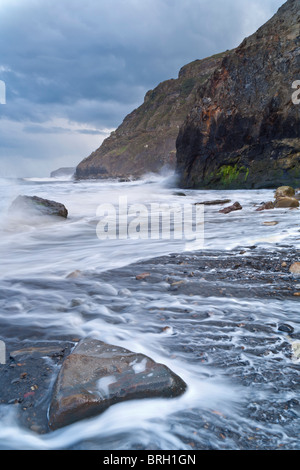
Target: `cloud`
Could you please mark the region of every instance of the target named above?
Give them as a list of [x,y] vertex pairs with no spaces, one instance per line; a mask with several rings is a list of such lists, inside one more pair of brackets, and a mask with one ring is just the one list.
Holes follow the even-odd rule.
[[[188,62],[237,46],[244,37],[252,33],[276,12],[282,0],[240,0],[214,1],[204,0],[92,0],[44,0],[0,0],[0,79],[6,83],[6,106],[0,106],[0,134],[3,121],[24,124],[15,128],[19,133],[15,140],[27,136],[22,149],[15,147],[15,158],[25,159],[25,154],[32,152],[28,136],[35,134],[47,145],[50,133],[57,136],[56,150],[64,155],[71,134],[83,140],[73,154],[73,164],[77,163],[100,145],[101,135],[96,143],[98,133],[118,126],[127,114],[142,103],[145,92],[164,80],[176,77],[180,68]],[[85,129],[70,131],[69,127],[55,126],[50,127],[47,123],[58,119],[74,122]],[[48,169],[46,158],[51,158],[46,151],[39,156]],[[5,158],[4,148],[1,141],[0,159]],[[95,147],[87,144],[89,136]]]

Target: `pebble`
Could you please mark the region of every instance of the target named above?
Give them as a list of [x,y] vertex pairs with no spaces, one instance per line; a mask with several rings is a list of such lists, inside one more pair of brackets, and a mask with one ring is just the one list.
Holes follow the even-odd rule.
[[150,273],[143,273],[141,274],[136,276],[136,280],[142,280],[150,276]]

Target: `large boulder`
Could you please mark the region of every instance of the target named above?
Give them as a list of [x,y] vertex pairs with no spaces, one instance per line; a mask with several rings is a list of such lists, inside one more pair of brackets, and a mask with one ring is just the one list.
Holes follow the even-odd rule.
[[60,203],[35,196],[18,196],[13,202],[10,207],[10,213],[16,213],[37,215],[52,216],[56,216],[64,218],[67,218],[68,214],[68,211],[64,205]]
[[137,354],[123,348],[111,345],[92,339],[85,339],[80,342],[64,362],[57,379],[50,408],[49,425],[52,430],[68,425],[82,419],[94,416],[104,411],[111,405],[128,400],[159,397],[171,398],[181,395],[186,389],[186,385],[182,379],[171,371],[167,366],[157,363],[143,354]]
[[294,197],[295,195],[295,189],[289,186],[282,186],[278,188],[277,189],[275,193],[275,198],[276,200],[280,198],[287,197]]

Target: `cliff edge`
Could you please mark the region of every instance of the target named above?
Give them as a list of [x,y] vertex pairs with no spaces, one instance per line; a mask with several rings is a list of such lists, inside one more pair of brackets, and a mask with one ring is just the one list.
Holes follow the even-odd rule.
[[292,99],[294,82],[300,79],[300,0],[288,0],[269,21],[254,34],[243,41],[241,45],[230,54],[223,58],[221,66],[213,74],[205,86],[199,89],[197,102],[181,127],[177,141],[177,170],[181,187],[190,188],[266,188],[287,185],[300,186],[300,105],[295,104]]

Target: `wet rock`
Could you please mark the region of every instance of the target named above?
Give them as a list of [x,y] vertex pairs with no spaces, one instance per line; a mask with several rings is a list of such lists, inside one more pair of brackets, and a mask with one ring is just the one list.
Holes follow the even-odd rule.
[[290,267],[289,271],[294,274],[300,274],[300,262],[296,262],[294,263],[290,266]]
[[218,200],[220,199],[216,200],[214,200],[201,202],[194,204],[197,205],[202,205],[202,204],[206,206],[217,205],[221,205],[226,204],[231,202],[231,200],[229,199]]
[[107,344],[97,340],[86,339],[81,341],[64,362],[57,379],[50,408],[49,419],[49,425],[52,430],[57,429],[83,419],[94,416],[104,411],[111,405],[128,400],[159,397],[172,398],[180,395],[187,389],[184,381],[164,365],[155,362],[144,354],[137,354],[123,348]]
[[264,203],[259,207],[255,210],[257,211],[270,210],[275,208],[275,203],[271,201],[270,201],[266,203]]
[[277,189],[275,193],[275,198],[276,200],[284,197],[294,197],[295,195],[295,189],[289,186],[282,186]]
[[287,324],[281,324],[278,326],[278,330],[282,332],[288,333],[290,334],[294,332],[294,328],[291,326]]
[[30,213],[33,215],[56,216],[64,218],[67,218],[68,214],[68,211],[64,205],[60,203],[35,196],[18,196],[13,202],[10,207],[10,212],[17,212],[24,213],[22,212]]
[[292,197],[282,197],[277,199],[275,204],[275,208],[296,208],[300,206],[299,202],[296,198]]
[[219,211],[221,213],[227,214],[233,211],[243,210],[242,209],[242,207],[239,202],[235,202],[232,206],[229,206]]

